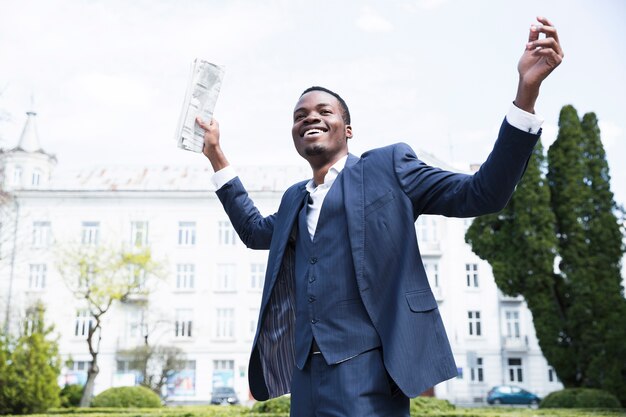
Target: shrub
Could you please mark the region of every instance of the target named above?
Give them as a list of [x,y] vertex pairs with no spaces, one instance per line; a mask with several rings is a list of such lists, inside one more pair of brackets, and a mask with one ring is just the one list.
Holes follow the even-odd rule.
[[283,396],[276,398],[272,399],[262,402],[256,402],[252,408],[252,412],[261,414],[272,413],[289,413],[290,409],[290,396]]
[[60,390],[60,406],[66,408],[73,407],[77,407],[79,404],[82,396],[83,390],[83,386],[79,384],[67,384]]
[[161,407],[161,401],[160,397],[148,388],[141,386],[135,386],[131,387],[116,387],[105,390],[94,398],[91,405],[93,407],[105,407],[124,408],[128,407],[147,408],[152,408]]
[[437,413],[455,410],[456,407],[452,404],[449,401],[432,397],[425,397],[422,396],[411,399],[410,404],[410,412],[411,416],[419,416],[433,412],[433,413]]
[[599,389],[583,388],[567,388],[562,390],[553,392],[544,398],[540,405],[540,408],[621,408],[619,400],[611,393]]

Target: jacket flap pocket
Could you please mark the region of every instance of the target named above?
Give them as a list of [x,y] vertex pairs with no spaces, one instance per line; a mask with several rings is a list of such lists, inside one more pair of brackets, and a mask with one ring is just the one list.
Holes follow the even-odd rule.
[[364,210],[365,211],[364,215],[366,217],[371,213],[381,208],[390,202],[395,199],[395,197],[392,190],[388,190],[381,196],[375,198],[371,203],[367,203]]
[[406,297],[410,310],[414,312],[425,312],[433,310],[438,307],[437,303],[430,289],[416,292],[406,293]]

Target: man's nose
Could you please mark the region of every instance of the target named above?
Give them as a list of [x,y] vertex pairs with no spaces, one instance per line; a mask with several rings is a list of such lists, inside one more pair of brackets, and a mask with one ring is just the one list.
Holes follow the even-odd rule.
[[314,112],[310,112],[306,117],[304,121],[307,124],[315,123],[320,121],[320,117],[318,113]]

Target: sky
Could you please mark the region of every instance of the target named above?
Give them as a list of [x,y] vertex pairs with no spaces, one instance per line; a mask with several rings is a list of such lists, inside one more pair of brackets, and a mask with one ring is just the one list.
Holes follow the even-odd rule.
[[202,155],[178,149],[174,138],[192,60],[197,57],[225,66],[226,73],[214,115],[220,121],[222,147],[233,165],[305,165],[295,152],[290,135],[293,107],[303,89],[318,84],[340,92],[350,107],[354,137],[349,147],[354,154],[400,141],[460,168],[483,161],[490,151],[501,122],[515,96],[517,84],[516,65],[527,40],[529,28],[537,15],[547,16],[557,28],[565,54],[564,61],[544,83],[535,110],[545,119],[543,141],[546,148],[556,139],[559,110],[570,103],[582,114],[592,111],[597,114],[612,175],[612,188],[619,204],[626,204],[626,24],[626,2],[619,0],[533,0],[512,2],[479,0],[300,1],[136,0],[0,0],[0,109],[7,119],[0,123],[0,148],[15,147],[29,109],[36,110],[40,142],[45,151],[57,155],[57,170],[70,170],[97,165],[176,166],[209,164]]

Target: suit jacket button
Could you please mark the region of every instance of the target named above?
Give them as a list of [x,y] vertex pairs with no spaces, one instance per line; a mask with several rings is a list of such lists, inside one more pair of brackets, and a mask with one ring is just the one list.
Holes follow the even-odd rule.
[[319,321],[316,319],[311,319],[311,323],[314,324],[315,324]]
[[318,260],[316,257],[312,257],[311,259],[310,257],[310,262],[311,264],[315,264]]

